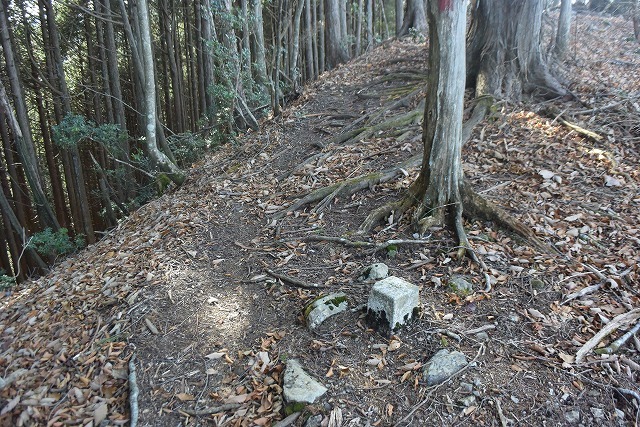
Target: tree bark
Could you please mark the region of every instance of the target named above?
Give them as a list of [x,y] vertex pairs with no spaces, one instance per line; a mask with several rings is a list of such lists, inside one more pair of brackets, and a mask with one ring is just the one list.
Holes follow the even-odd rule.
[[[465,0],[430,0],[428,6],[429,28],[429,67],[431,71],[428,82],[423,127],[423,139],[424,151],[421,172],[409,191],[421,201],[415,213],[415,219],[421,222],[421,229],[425,229],[433,223],[442,223],[447,212],[461,218],[462,208],[461,187],[463,183],[463,175],[461,155],[462,143],[462,129],[465,71],[465,50],[466,4]],[[426,214],[428,219],[423,219]]]
[[475,2],[471,25],[468,35],[467,62],[467,83],[476,88],[476,96],[488,94],[497,98],[520,99],[523,94],[537,95],[546,98],[564,97],[569,93],[550,73],[542,55],[540,40],[542,17],[542,2],[538,0],[486,0]]
[[572,0],[562,0],[555,43],[554,51],[557,58],[562,59],[564,58],[567,52],[570,41],[570,37],[572,8]]
[[395,26],[396,36],[400,36],[401,35],[401,31],[404,19],[404,13],[403,0],[395,0]]

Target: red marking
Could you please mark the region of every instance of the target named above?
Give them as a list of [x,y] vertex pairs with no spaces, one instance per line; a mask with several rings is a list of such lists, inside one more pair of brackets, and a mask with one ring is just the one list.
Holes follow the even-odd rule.
[[453,6],[453,1],[451,0],[439,0],[439,4],[438,2],[439,7],[439,11],[442,12],[452,10]]

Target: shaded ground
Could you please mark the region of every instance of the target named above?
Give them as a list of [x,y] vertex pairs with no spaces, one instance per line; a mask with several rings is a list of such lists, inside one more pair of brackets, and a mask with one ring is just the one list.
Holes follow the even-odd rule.
[[[306,409],[303,418],[317,414],[325,425],[571,425],[633,425],[638,416],[638,380],[640,342],[634,338],[616,354],[604,357],[591,354],[577,365],[574,357],[581,346],[615,317],[638,307],[639,189],[640,46],[625,38],[633,34],[630,21],[581,15],[577,21],[581,49],[602,48],[597,56],[579,50],[568,66],[569,85],[589,106],[558,104],[565,117],[604,136],[599,142],[589,141],[555,120],[536,113],[549,105],[499,105],[494,115],[476,129],[464,152],[465,171],[478,190],[537,231],[538,236],[562,251],[562,256],[542,255],[487,223],[466,223],[473,245],[489,267],[492,289],[483,293],[484,277],[474,264],[454,259],[455,242],[446,230],[432,229],[428,244],[399,246],[396,255],[308,239],[320,235],[356,238],[353,233],[370,210],[398,197],[418,173],[412,169],[402,177],[355,194],[304,207],[276,221],[273,217],[312,190],[399,163],[421,150],[419,122],[412,122],[345,144],[331,144],[331,139],[360,117],[385,111],[377,122],[413,110],[425,95],[417,93],[392,111],[386,107],[407,93],[413,76],[425,73],[425,45],[396,41],[324,76],[278,119],[194,166],[184,186],[140,209],[100,242],[57,266],[50,276],[22,286],[3,298],[0,316],[0,378],[15,380],[0,391],[3,425],[128,423],[128,360],[135,353],[141,425],[270,425],[284,416],[281,388],[282,368],[293,357],[330,389],[321,402]],[[312,333],[302,324],[303,305],[322,292],[344,290],[353,309],[366,301],[370,285],[356,282],[361,269],[378,260],[388,264],[392,273],[421,286],[421,318],[389,340],[366,326],[361,311],[348,311]],[[473,362],[465,371],[438,387],[427,387],[422,380],[422,365],[441,348],[458,349]],[[414,239],[407,220],[381,226],[365,239],[378,242],[393,238]],[[465,298],[451,293],[445,285],[454,273],[468,275],[477,292]],[[266,268],[324,287],[312,290],[291,286],[264,275]],[[614,340],[625,332],[630,324],[613,333]],[[488,340],[473,332],[484,327]],[[615,107],[588,112],[620,101]]]

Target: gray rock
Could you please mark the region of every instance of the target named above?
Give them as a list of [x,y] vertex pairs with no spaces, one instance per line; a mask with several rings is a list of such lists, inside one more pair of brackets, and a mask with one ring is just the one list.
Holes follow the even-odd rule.
[[381,330],[388,331],[395,331],[405,324],[413,317],[414,311],[417,311],[419,304],[419,288],[416,286],[400,278],[391,276],[375,283],[372,288],[367,304],[368,320],[376,327]]
[[475,337],[476,339],[481,342],[485,342],[489,340],[489,335],[485,332],[480,332],[475,335]]
[[284,376],[283,393],[287,402],[314,403],[316,400],[327,392],[327,388],[304,371],[299,362],[295,359],[287,360]]
[[448,284],[449,287],[452,291],[461,296],[465,296],[470,295],[473,291],[473,285],[468,281],[467,281],[465,277],[459,275],[455,275],[451,277],[451,278]]
[[618,425],[623,426],[626,424],[625,419],[625,412],[617,408],[614,408],[615,416],[617,420]]
[[376,263],[371,265],[364,269],[359,279],[359,280],[363,281],[368,280],[376,280],[383,279],[388,277],[389,269],[387,265],[383,263]]
[[315,300],[306,307],[304,312],[307,323],[310,329],[315,329],[329,317],[344,311],[346,310],[348,305],[345,294],[340,292],[341,293],[333,293],[317,299]]
[[568,424],[577,424],[580,420],[580,411],[577,409],[573,409],[575,410],[568,411],[564,413],[564,417]]
[[605,418],[605,412],[603,409],[595,407],[590,408],[590,409],[593,416],[597,421],[603,421]]
[[323,419],[323,416],[319,414],[319,415],[312,416],[308,418],[307,422],[305,423],[305,427],[320,427]]
[[468,363],[465,355],[458,351],[449,352],[447,349],[442,349],[435,354],[429,361],[424,370],[424,377],[427,381],[427,385],[430,386],[443,382],[461,369],[465,367]]
[[459,399],[459,401],[464,407],[468,407],[472,406],[475,402],[476,401],[476,397],[473,395],[469,395],[471,396],[467,396],[461,399]]
[[460,391],[463,393],[469,394],[472,393],[473,389],[473,385],[469,383],[465,382],[461,382],[460,385]]

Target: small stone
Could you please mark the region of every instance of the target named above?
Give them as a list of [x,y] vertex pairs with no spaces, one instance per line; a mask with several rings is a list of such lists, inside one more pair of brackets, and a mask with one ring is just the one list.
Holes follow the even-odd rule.
[[516,323],[520,322],[521,319],[520,316],[513,312],[508,314],[508,320],[514,323]]
[[467,365],[467,360],[465,355],[458,351],[449,352],[447,349],[442,349],[435,354],[429,361],[424,370],[424,376],[428,386],[431,386],[443,382]]
[[319,415],[312,416],[308,418],[307,422],[305,423],[305,427],[320,427],[323,419],[323,417],[320,413]]
[[333,293],[317,299],[310,303],[304,310],[306,320],[310,329],[315,329],[328,318],[334,315],[342,312],[346,310],[348,305],[345,294],[340,292],[341,293]]
[[617,408],[614,408],[615,417],[616,417],[618,425],[623,426],[625,425],[625,412]]
[[294,359],[287,361],[284,376],[283,394],[287,402],[314,403],[316,400],[327,392],[327,388],[304,371],[299,362]]
[[476,401],[476,397],[473,395],[469,395],[471,396],[467,396],[461,399],[459,399],[459,401],[464,407],[468,407],[472,406],[475,402]]
[[461,382],[460,385],[460,391],[463,393],[469,394],[472,393],[473,389],[473,385],[469,383],[463,382]]
[[476,340],[481,342],[485,342],[489,340],[489,335],[485,332],[480,332],[475,335]]
[[535,278],[533,279],[531,279],[530,284],[533,289],[539,290],[544,288],[545,286],[545,282],[539,279]]
[[452,291],[460,296],[467,296],[473,293],[473,285],[468,281],[467,281],[465,277],[459,275],[455,275],[451,277],[448,286]]
[[362,273],[359,278],[360,281],[373,280],[378,280],[383,279],[388,277],[389,269],[387,265],[383,263],[375,263],[364,269]]
[[520,399],[513,395],[511,395],[510,398],[515,404],[519,404],[520,403]]
[[570,424],[577,424],[580,420],[580,411],[576,409],[570,411],[568,411],[564,413],[564,417],[566,421]]
[[604,420],[605,416],[605,414],[604,410],[600,408],[593,407],[590,409],[593,416],[597,421],[601,421]]

